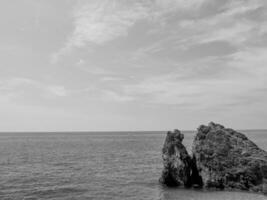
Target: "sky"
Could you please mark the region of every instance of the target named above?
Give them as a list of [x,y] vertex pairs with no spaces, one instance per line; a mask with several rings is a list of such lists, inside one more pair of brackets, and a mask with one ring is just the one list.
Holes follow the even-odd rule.
[[170,130],[174,128],[192,130],[203,124],[214,121],[236,129],[244,129],[267,128],[267,1],[261,0],[101,0],[0,0],[0,131],[101,131]]

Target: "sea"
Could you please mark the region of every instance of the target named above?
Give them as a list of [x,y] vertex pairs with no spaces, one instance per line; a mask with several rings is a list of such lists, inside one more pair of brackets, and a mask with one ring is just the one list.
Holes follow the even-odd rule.
[[[91,200],[95,199],[102,200],[262,200],[267,199],[264,195],[246,192],[212,191],[172,188],[168,188],[161,185],[158,180],[161,174],[162,166],[161,150],[166,136],[166,132],[161,131],[157,132],[58,132],[54,133],[50,132],[34,133],[0,133],[0,200]],[[247,131],[240,131],[244,133],[261,148],[267,150],[267,130],[245,130]],[[195,131],[184,131],[185,138],[184,143],[190,151]]]

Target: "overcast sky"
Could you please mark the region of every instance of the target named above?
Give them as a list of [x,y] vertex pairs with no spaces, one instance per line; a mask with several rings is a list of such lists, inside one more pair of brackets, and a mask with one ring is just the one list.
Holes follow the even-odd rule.
[[176,128],[183,129],[195,129],[198,125],[212,121],[219,122],[231,128],[267,128],[267,13],[266,0],[106,0],[0,0],[0,131],[28,131],[101,130],[163,130]]

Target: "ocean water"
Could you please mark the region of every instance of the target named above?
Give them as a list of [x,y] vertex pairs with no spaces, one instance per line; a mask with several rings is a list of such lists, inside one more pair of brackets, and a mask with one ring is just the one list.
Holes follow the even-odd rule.
[[[161,174],[162,167],[161,150],[165,136],[165,132],[140,132],[78,133],[0,133],[0,200],[32,200],[36,199],[41,200],[71,200],[76,199],[81,200],[85,199],[114,200],[126,199],[135,200],[207,200],[260,200],[267,199],[264,195],[241,192],[208,191],[166,188],[159,184],[158,180]],[[256,130],[252,131],[242,131],[251,139],[262,148],[267,150],[267,130]],[[190,152],[190,146],[192,142],[194,133],[186,130],[184,142]]]

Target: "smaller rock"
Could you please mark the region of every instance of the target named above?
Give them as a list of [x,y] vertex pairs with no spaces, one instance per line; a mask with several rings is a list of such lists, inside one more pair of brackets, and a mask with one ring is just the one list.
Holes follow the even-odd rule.
[[189,187],[193,185],[195,187],[199,187],[202,185],[202,181],[198,174],[197,168],[195,163],[195,159],[192,159],[188,153],[185,147],[182,143],[184,136],[179,130],[175,130],[172,132],[168,131],[162,151],[162,155],[164,167],[161,178],[160,177],[160,182],[168,186],[180,186]]

